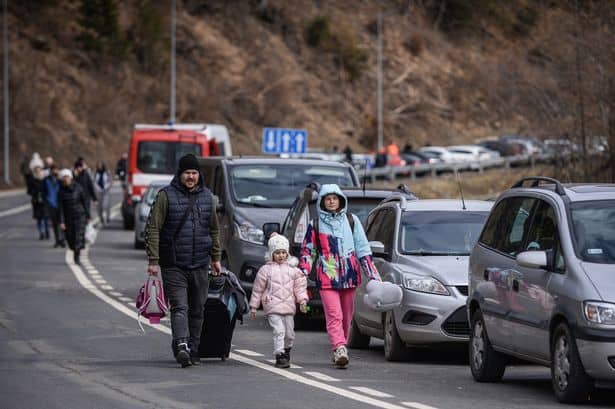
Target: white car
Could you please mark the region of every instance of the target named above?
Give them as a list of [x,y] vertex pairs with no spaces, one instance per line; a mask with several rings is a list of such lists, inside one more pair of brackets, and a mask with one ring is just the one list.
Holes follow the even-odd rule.
[[450,146],[448,149],[451,154],[460,161],[471,162],[476,164],[476,167],[478,167],[480,162],[487,162],[500,159],[500,155],[499,152],[488,149],[481,146],[475,145],[457,145],[455,146]]
[[418,152],[424,154],[437,157],[445,163],[453,163],[459,161],[451,153],[448,149],[444,147],[432,146],[418,148]]

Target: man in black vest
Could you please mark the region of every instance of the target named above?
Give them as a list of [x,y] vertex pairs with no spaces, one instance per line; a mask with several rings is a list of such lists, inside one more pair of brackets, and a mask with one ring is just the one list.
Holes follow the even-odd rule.
[[173,347],[174,355],[182,367],[200,364],[198,352],[204,312],[208,289],[208,267],[211,259],[213,276],[221,273],[219,234],[218,223],[211,191],[205,187],[200,172],[197,158],[190,153],[180,159],[177,173],[169,185],[160,190],[152,206],[145,230],[146,248],[149,262],[148,274],[156,276],[161,273],[165,294],[170,304]]

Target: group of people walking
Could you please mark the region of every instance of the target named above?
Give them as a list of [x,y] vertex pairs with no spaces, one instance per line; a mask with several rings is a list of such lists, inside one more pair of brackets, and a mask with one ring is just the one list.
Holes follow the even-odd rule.
[[102,161],[98,162],[93,177],[84,159],[80,157],[76,160],[72,169],[59,167],[50,155],[43,160],[38,153],[34,153],[27,165],[23,162],[21,169],[27,188],[27,192],[31,199],[33,214],[40,240],[50,240],[49,221],[53,232],[55,241],[53,246],[63,248],[67,245],[74,253],[74,262],[80,264],[80,252],[85,246],[85,231],[87,223],[91,218],[90,208],[92,202],[97,204],[99,217],[103,225],[109,222],[110,216],[110,201],[109,194],[112,182],[112,178]]
[[[252,318],[256,318],[256,310],[262,306],[273,332],[274,355],[277,367],[286,368],[290,366],[290,355],[295,336],[293,325],[297,304],[305,313],[308,300],[306,278],[314,268],[324,310],[334,366],[345,369],[350,361],[346,347],[353,313],[355,290],[361,283],[363,271],[369,280],[381,280],[373,262],[368,242],[361,223],[355,215],[347,215],[347,199],[337,185],[322,185],[317,203],[318,217],[310,222],[303,242],[300,262],[289,254],[289,242],[284,236],[274,234],[269,238],[265,264],[257,273],[251,295],[250,310]],[[222,272],[218,222],[214,197],[204,184],[197,159],[192,153],[180,158],[178,170],[171,183],[157,194],[146,225],[145,237],[148,260],[148,274],[162,277],[164,290],[170,304],[173,354],[182,367],[201,364],[198,352],[208,286],[208,272],[210,263],[213,276]],[[348,217],[354,218],[352,225]]]

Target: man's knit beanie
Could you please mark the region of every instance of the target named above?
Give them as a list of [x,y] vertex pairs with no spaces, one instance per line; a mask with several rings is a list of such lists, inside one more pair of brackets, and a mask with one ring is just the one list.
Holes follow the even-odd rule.
[[187,170],[194,170],[198,171],[199,169],[199,165],[198,160],[195,155],[191,154],[187,154],[180,158],[178,172],[180,174]]

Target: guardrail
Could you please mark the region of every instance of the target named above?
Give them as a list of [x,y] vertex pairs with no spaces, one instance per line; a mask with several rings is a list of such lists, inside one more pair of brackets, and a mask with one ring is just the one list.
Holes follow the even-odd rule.
[[528,166],[533,167],[538,163],[544,163],[551,162],[556,156],[549,154],[540,154],[538,155],[521,155],[502,157],[494,159],[477,161],[464,161],[445,163],[398,166],[388,166],[376,168],[356,170],[360,178],[365,179],[373,183],[379,178],[384,178],[392,180],[400,176],[416,179],[417,175],[421,175],[430,174],[433,178],[440,173],[451,172],[455,174],[465,171],[477,171],[481,173],[488,168],[508,168],[518,166]]

